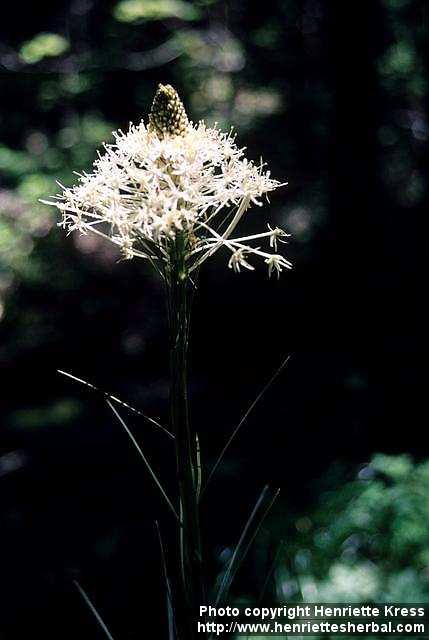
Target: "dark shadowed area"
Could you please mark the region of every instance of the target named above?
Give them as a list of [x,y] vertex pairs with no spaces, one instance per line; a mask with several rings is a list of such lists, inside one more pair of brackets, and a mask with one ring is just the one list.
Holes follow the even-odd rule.
[[[158,81],[175,85],[192,119],[236,128],[239,143],[256,162],[262,155],[274,177],[287,182],[262,209],[251,208],[242,228],[249,233],[271,221],[292,233],[286,251],[295,269],[269,281],[265,269],[237,274],[227,268],[228,256],[220,252],[203,270],[194,307],[190,388],[193,421],[199,433],[206,476],[238,420],[288,353],[289,363],[249,417],[206,491],[202,507],[207,575],[215,583],[264,484],[282,488],[280,498],[262,528],[234,587],[235,597],[257,598],[272,567],[264,597],[332,601],[376,601],[382,595],[398,601],[429,602],[427,399],[429,379],[427,268],[429,225],[429,55],[429,5],[419,0],[328,3],[315,0],[267,0],[263,3],[211,0],[73,0],[45,3],[10,2],[0,28],[0,373],[1,377],[0,486],[0,639],[105,638],[72,582],[84,586],[116,640],[167,636],[164,591],[155,519],[168,542],[171,519],[126,434],[99,395],[56,373],[59,368],[85,379],[167,424],[168,420],[168,354],[163,286],[143,261],[122,261],[114,246],[96,237],[63,234],[53,209],[38,202],[57,191],[55,180],[71,185],[75,171],[89,171],[97,149],[117,129],[146,118]],[[175,464],[172,443],[140,416],[120,411],[166,486],[174,486]]]

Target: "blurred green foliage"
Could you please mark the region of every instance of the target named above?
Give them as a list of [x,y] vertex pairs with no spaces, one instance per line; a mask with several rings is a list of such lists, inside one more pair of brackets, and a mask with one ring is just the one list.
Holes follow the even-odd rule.
[[[114,0],[106,4],[82,2],[51,13],[42,30],[36,20],[33,36],[16,37],[15,45],[0,55],[0,63],[5,68],[4,87],[11,101],[0,123],[0,163],[1,179],[0,210],[2,218],[0,246],[9,248],[0,255],[1,280],[19,285],[32,269],[22,270],[23,260],[29,261],[43,234],[27,224],[28,219],[42,219],[45,235],[54,222],[53,214],[37,202],[55,191],[55,178],[70,184],[74,171],[89,170],[97,147],[110,137],[111,129],[144,116],[157,81],[161,79],[176,83],[194,120],[204,117],[225,127],[236,126],[242,137],[253,136],[259,140],[259,147],[268,152],[282,178],[295,174],[296,189],[289,192],[288,211],[277,211],[294,236],[295,243],[308,244],[327,214],[327,181],[308,156],[305,177],[299,175],[304,169],[301,147],[324,150],[329,142],[327,113],[332,102],[332,91],[323,75],[323,33],[325,12],[316,2],[271,2],[270,9],[259,14],[247,10],[238,3],[226,4],[218,0]],[[387,0],[382,4],[385,38],[374,63],[380,88],[389,98],[378,133],[381,174],[390,195],[403,207],[418,206],[428,189],[420,166],[416,166],[415,148],[427,138],[428,126],[422,109],[428,86],[423,53],[426,33],[424,25],[416,22],[416,3],[412,0]],[[11,208],[26,211],[24,224],[11,223]],[[303,104],[309,113],[304,126],[299,124]],[[2,294],[4,299],[9,286],[3,285]],[[123,72],[121,89],[117,72]],[[38,259],[50,261],[46,253]]]
[[374,456],[371,463],[361,469],[356,479],[339,486],[335,485],[321,495],[318,508],[312,513],[295,520],[295,533],[290,535],[285,543],[276,572],[277,593],[281,601],[290,599],[309,602],[427,602],[429,598],[429,556],[428,533],[429,511],[429,461],[416,463],[408,456],[390,456],[378,454]]
[[188,2],[180,0],[121,0],[116,6],[114,10],[114,15],[119,21],[126,22],[134,22],[142,20],[157,20],[169,18],[178,18],[184,20],[194,20],[198,18],[200,14],[197,8]]
[[[6,318],[8,311],[8,293],[16,292],[20,286],[37,282],[51,263],[51,252],[60,245],[61,235],[55,232],[48,245],[43,240],[54,228],[57,219],[54,212],[39,201],[56,192],[55,179],[67,185],[74,180],[73,171],[89,171],[100,144],[111,139],[111,131],[118,126],[126,126],[126,117],[138,121],[147,111],[157,81],[167,73],[168,79],[177,84],[193,117],[206,117],[228,127],[234,122],[244,130],[262,126],[266,119],[282,112],[282,98],[276,84],[262,89],[250,74],[242,74],[248,56],[242,38],[221,21],[211,21],[212,12],[223,10],[221,2],[211,1],[185,2],[178,0],[121,0],[110,4],[108,10],[88,3],[75,10],[71,5],[65,12],[51,15],[52,23],[64,25],[57,32],[37,29],[33,36],[21,39],[0,61],[9,72],[2,78],[10,103],[0,121],[0,309]],[[133,74],[133,85],[125,96],[127,107],[121,112],[120,92],[113,94],[110,75],[116,69]],[[259,38],[261,47],[267,39],[276,42],[277,25],[267,20],[266,26],[257,25],[251,33],[251,40]],[[97,26],[89,28],[92,11],[96,17]]]
[[81,414],[81,407],[79,403],[71,399],[65,398],[59,400],[53,404],[45,406],[32,407],[28,409],[17,410],[12,416],[11,423],[15,428],[23,430],[45,428],[60,425],[68,426]]
[[[25,131],[24,149],[17,150],[0,144],[0,168],[5,189],[0,188],[0,297],[15,289],[21,282],[38,285],[47,276],[47,268],[50,264],[49,252],[34,252],[36,245],[54,228],[56,221],[56,214],[48,207],[39,202],[48,195],[55,193],[55,180],[66,181],[70,179],[71,167],[90,167],[94,158],[96,149],[104,139],[109,139],[112,128],[99,114],[90,111],[82,115],[76,114],[49,136],[46,131],[30,128]],[[76,87],[72,77],[65,76],[62,83],[55,83],[52,87],[54,94],[48,95],[49,82],[42,84],[40,101],[43,105],[46,100],[57,100],[63,92],[75,91]]]
[[35,64],[46,58],[59,56],[67,51],[69,47],[69,44],[66,39],[58,34],[52,33],[40,33],[30,40],[26,42],[24,42],[20,49],[20,54],[23,60],[29,64]]

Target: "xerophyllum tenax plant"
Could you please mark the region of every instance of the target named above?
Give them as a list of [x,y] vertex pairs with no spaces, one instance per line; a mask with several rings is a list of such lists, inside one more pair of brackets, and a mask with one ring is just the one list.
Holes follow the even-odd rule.
[[[252,206],[262,206],[263,197],[283,184],[271,178],[262,161],[258,166],[246,159],[232,132],[222,132],[217,126],[209,127],[202,121],[195,125],[189,121],[182,102],[172,86],[159,84],[147,123],[130,124],[128,132],[116,131],[114,144],[105,144],[103,153],[99,153],[92,172],[79,174],[78,184],[70,188],[61,186],[63,192],[46,203],[57,207],[62,213],[61,225],[70,232],[96,233],[118,245],[125,258],[143,258],[150,262],[166,284],[170,338],[170,400],[171,430],[175,440],[178,484],[178,501],[170,500],[158,482],[178,525],[178,548],[176,569],[171,574],[182,576],[175,589],[175,628],[181,638],[187,640],[197,635],[192,615],[207,599],[203,576],[199,516],[199,505],[202,483],[198,439],[189,422],[187,387],[187,355],[189,335],[190,301],[201,265],[219,250],[227,250],[229,267],[238,273],[242,268],[254,270],[253,262],[261,260],[267,265],[269,275],[291,268],[291,263],[278,252],[279,244],[286,242],[285,230],[268,225],[261,233],[240,237],[236,228]],[[218,603],[236,567],[229,566],[215,599]],[[238,562],[239,548],[230,561]]]

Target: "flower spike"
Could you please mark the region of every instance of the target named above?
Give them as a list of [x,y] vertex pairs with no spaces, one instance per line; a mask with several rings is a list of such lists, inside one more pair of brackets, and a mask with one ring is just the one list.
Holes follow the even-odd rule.
[[159,84],[152,105],[151,111],[149,117],[149,130],[155,132],[161,140],[165,135],[173,135],[171,136],[184,135],[189,124],[189,121],[183,104],[176,90],[170,85]]
[[[130,124],[128,132],[118,131],[113,133],[115,141],[104,145],[104,151],[94,160],[92,172],[79,172],[76,186],[66,187],[60,184],[61,193],[46,203],[57,207],[62,214],[61,226],[68,232],[95,233],[119,246],[124,258],[145,258],[164,278],[168,270],[174,245],[178,237],[183,246],[186,269],[189,275],[218,251],[225,250],[230,254],[229,265],[236,273],[242,269],[253,270],[253,259],[261,259],[267,264],[270,274],[291,266],[287,260],[277,255],[279,243],[285,242],[287,232],[269,226],[265,232],[243,237],[234,236],[236,229],[252,205],[262,206],[264,195],[285,184],[273,179],[263,162],[255,164],[244,157],[244,148],[238,148],[233,131],[223,132],[216,126],[208,127],[203,121],[196,124],[190,123],[182,102],[173,86],[160,84],[155,94],[147,125],[143,121],[137,125]],[[263,238],[269,241],[269,248],[263,252],[254,243]]]

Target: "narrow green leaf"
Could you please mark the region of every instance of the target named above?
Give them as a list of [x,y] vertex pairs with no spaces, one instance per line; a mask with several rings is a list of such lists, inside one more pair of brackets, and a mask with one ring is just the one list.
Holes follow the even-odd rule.
[[285,546],[285,542],[283,540],[279,543],[278,547],[268,571],[259,596],[258,604],[261,604],[265,596],[266,591],[270,581],[272,577],[279,562],[279,560]]
[[85,603],[97,621],[101,629],[102,629],[108,640],[114,640],[114,639],[106,625],[97,610],[89,597],[85,591],[81,586],[77,580],[73,580],[73,582],[80,594]]
[[251,404],[230,436],[216,461],[211,470],[201,494],[202,496],[207,488],[213,476],[217,470],[220,464],[232,442],[247,419],[255,407],[280,374],[292,356],[288,355],[281,364],[262,389],[255,399]]
[[175,620],[171,586],[167,570],[166,558],[160,530],[158,521],[154,521],[157,531],[160,548],[161,557],[164,579],[166,587],[166,597],[167,611],[169,635],[169,640],[176,640],[177,636],[177,626]]
[[201,452],[199,438],[197,433],[195,434],[196,446],[196,497],[197,503],[200,499],[201,487],[202,477],[201,456]]
[[92,384],[67,372],[58,369],[57,372],[93,390],[97,393],[101,394],[105,398],[107,398],[131,411],[136,414],[144,418],[152,424],[163,431],[167,435],[174,440],[175,438],[173,434],[164,427],[158,422],[127,403],[123,401],[117,397],[110,394],[104,391]]
[[106,402],[114,414],[117,418],[129,437],[134,446],[142,459],[154,481],[172,512],[178,521],[179,517],[173,505],[165,491],[162,486],[157,476],[153,470],[151,466],[134,436],[128,427],[125,422],[111,402],[107,398]]
[[224,573],[215,601],[215,606],[220,606],[225,602],[229,592],[230,587],[235,576],[246,556],[254,539],[258,533],[259,529],[281,490],[277,490],[270,497],[270,491],[267,485],[261,493],[246,523],[232,556]]

